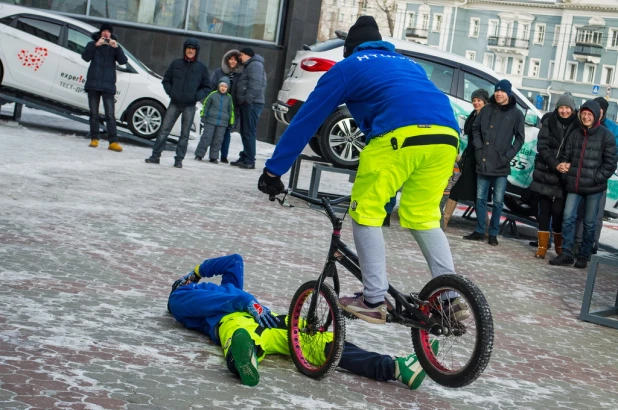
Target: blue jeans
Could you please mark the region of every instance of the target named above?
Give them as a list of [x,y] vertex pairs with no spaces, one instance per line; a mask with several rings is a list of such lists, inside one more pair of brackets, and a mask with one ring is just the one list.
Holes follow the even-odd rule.
[[167,139],[171,131],[179,116],[182,114],[181,125],[181,135],[177,146],[175,159],[178,161],[182,161],[186,154],[191,126],[193,122],[196,108],[195,105],[185,107],[170,103],[166,111],[153,148],[152,156],[158,158],[160,157],[163,150],[164,150]]
[[102,97],[104,109],[106,125],[109,143],[118,142],[117,131],[117,126],[114,114],[114,94],[110,93],[105,93],[90,90],[88,93],[88,100],[90,111],[90,117],[89,121],[90,127],[90,138],[93,139],[99,140],[99,135],[100,131],[99,126],[99,108],[100,100]]
[[229,128],[227,128],[224,135],[220,153],[221,155],[221,159],[226,159],[228,158],[229,148],[231,140],[231,132]]
[[[394,360],[389,356],[367,351],[347,341],[344,344],[344,349],[338,367],[342,368],[354,374],[379,381],[385,381],[394,380],[395,366]],[[229,349],[226,359],[226,363],[229,370],[234,374],[240,376],[235,366],[231,351]],[[324,350],[327,356],[330,349],[330,343],[327,343]],[[279,316],[280,321],[285,321],[285,316]]]
[[507,183],[507,176],[499,176],[495,177],[478,175],[477,180],[476,209],[477,219],[477,223],[475,231],[479,233],[485,234],[486,228],[487,204],[487,199],[490,187],[493,186],[493,203],[492,214],[490,222],[489,233],[490,236],[497,236],[500,229],[500,220],[503,207],[504,196]]
[[259,118],[264,104],[245,104],[240,106],[241,122],[241,137],[243,145],[243,150],[239,156],[239,161],[249,165],[255,165],[256,147],[256,131]]
[[584,201],[584,208],[582,244],[579,251],[578,257],[587,258],[590,256],[593,245],[595,241],[595,232],[597,221],[597,216],[603,192],[587,195],[583,195],[572,193],[568,193],[565,204],[563,226],[563,253],[572,256],[573,245],[574,243],[577,225],[576,223],[579,204]]

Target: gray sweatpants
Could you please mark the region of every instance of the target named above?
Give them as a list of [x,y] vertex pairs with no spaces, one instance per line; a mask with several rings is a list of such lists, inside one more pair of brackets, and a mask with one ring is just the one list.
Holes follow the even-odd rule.
[[[388,289],[388,282],[386,272],[385,247],[383,235],[381,227],[364,226],[352,221],[354,239],[362,273],[364,289],[364,299],[370,303],[381,303]],[[455,274],[453,259],[447,239],[442,229],[435,228],[428,230],[410,230],[419,246],[433,277],[445,274]]]
[[203,158],[210,146],[209,159],[218,159],[223,140],[227,126],[217,126],[209,124],[205,124],[200,140],[195,152],[195,156]]

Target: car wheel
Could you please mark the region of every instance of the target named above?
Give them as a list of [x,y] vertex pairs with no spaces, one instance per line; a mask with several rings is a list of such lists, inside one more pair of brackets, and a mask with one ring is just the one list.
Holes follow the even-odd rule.
[[325,121],[318,132],[318,137],[320,149],[323,157],[334,165],[342,168],[353,169],[357,168],[360,154],[365,146],[365,137],[347,109],[343,108],[336,111]]
[[158,102],[150,100],[142,100],[131,105],[127,113],[126,117],[129,128],[133,134],[141,138],[147,139],[151,139],[155,138],[161,126],[163,118],[166,109]]
[[319,143],[319,140],[317,136],[313,136],[309,142],[309,145],[310,147],[317,156],[323,157]]

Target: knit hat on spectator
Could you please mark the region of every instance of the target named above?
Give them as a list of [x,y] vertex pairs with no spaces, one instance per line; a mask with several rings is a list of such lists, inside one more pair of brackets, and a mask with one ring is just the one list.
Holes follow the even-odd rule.
[[609,102],[603,97],[598,97],[594,99],[600,106],[600,107],[603,111],[603,115],[601,119],[605,118],[606,115],[608,110],[609,104]]
[[351,28],[350,28],[344,43],[344,48],[343,55],[345,59],[352,54],[355,48],[364,43],[374,41],[381,41],[382,39],[378,26],[374,18],[370,16],[361,16]]
[[113,33],[113,27],[111,24],[107,23],[103,23],[100,27],[99,33],[101,33],[106,30],[110,32],[111,33]]
[[511,84],[508,80],[504,79],[495,84],[495,91],[502,91],[506,93],[509,97],[512,95],[512,86]]
[[250,57],[251,57],[255,56],[255,53],[253,49],[249,47],[245,47],[240,50],[240,53],[244,54]]
[[482,100],[486,105],[489,101],[489,94],[486,90],[481,88],[476,90],[472,93],[471,100],[475,99],[476,98]]
[[571,93],[570,92],[566,92],[559,97],[555,106],[557,110],[558,107],[565,106],[571,108],[572,112],[576,110],[576,107],[574,99]]
[[230,85],[230,81],[228,77],[226,76],[224,76],[220,78],[218,82],[218,85],[225,84],[229,87]]

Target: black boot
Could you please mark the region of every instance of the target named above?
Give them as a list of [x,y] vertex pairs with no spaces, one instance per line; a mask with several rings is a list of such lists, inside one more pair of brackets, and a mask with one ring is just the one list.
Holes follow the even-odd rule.
[[574,265],[575,268],[584,269],[587,267],[587,262],[588,262],[587,258],[583,257],[578,257],[577,260]]
[[556,266],[564,266],[571,265],[574,263],[574,259],[572,255],[565,252],[563,252],[555,258],[550,260],[549,264]]
[[161,163],[159,157],[152,156],[146,159],[145,160],[146,163],[157,164]]
[[474,232],[466,236],[463,236],[463,239],[480,241],[484,241],[485,237],[485,235],[481,233],[474,231]]
[[174,167],[178,168],[182,168],[182,160],[177,160],[179,159],[175,160]]

